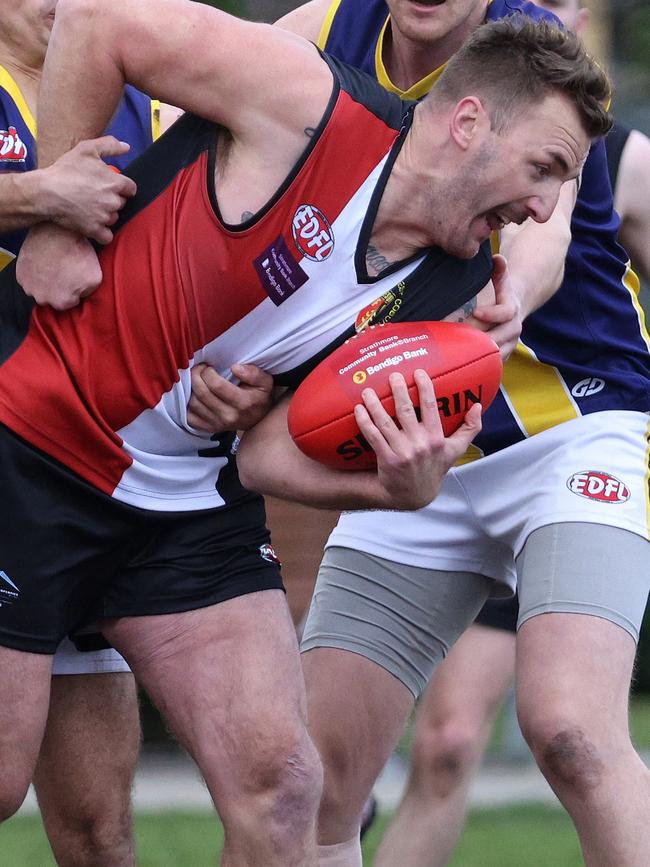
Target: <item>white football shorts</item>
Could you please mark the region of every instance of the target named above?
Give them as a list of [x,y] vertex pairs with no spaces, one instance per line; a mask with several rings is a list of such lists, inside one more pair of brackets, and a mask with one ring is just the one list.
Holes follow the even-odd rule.
[[94,651],[79,651],[70,639],[65,638],[54,653],[52,675],[92,674],[126,672],[130,672],[130,668],[122,656],[113,647]]
[[343,513],[326,546],[347,547],[389,560],[426,569],[477,573],[495,579],[494,595],[508,594],[516,585],[515,561],[529,535],[538,528],[565,522],[594,523],[627,530],[648,540],[650,519],[649,492],[649,455],[650,419],[646,413],[627,411],[608,411],[587,415],[554,427],[496,453],[450,470],[436,499],[429,506],[414,512],[374,511]]

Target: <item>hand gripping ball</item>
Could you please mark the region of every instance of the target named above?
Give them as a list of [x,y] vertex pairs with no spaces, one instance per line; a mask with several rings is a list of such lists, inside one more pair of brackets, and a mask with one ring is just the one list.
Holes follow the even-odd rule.
[[388,413],[394,416],[395,408],[388,377],[394,371],[399,371],[405,378],[412,401],[417,406],[418,394],[413,375],[416,369],[424,369],[433,381],[444,434],[449,435],[460,426],[468,409],[479,401],[485,409],[495,397],[500,384],[502,365],[498,347],[486,333],[465,324],[433,321],[388,324],[371,327],[352,337],[319,364],[300,385],[291,401],[288,414],[289,431],[297,446],[309,457],[337,469],[361,470],[376,466],[376,455],[359,430],[354,417],[354,405],[362,402],[361,393],[367,386],[374,389]]

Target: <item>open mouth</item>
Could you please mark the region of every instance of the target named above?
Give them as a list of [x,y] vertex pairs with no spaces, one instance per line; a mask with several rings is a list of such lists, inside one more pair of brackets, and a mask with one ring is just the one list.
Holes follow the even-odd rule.
[[503,227],[511,222],[511,219],[504,213],[495,210],[487,212],[484,216],[487,224],[491,231],[500,231]]

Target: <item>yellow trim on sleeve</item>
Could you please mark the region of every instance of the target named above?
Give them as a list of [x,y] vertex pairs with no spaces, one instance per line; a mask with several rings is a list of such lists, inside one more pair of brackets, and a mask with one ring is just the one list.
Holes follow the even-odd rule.
[[632,268],[630,261],[628,261],[625,273],[622,280],[624,286],[628,291],[630,295],[632,303],[638,315],[640,332],[650,352],[650,335],[647,329],[646,322],[645,313],[639,299],[640,289],[640,282],[638,276]]
[[317,42],[317,47],[324,51],[327,43],[334,19],[342,0],[333,0],[328,10],[322,23]]
[[0,66],[0,86],[10,95],[30,132],[35,139],[36,136],[36,121],[17,83],[5,67]]
[[152,99],[150,102],[151,114],[151,122],[152,140],[155,141],[161,136],[161,110],[160,101]]

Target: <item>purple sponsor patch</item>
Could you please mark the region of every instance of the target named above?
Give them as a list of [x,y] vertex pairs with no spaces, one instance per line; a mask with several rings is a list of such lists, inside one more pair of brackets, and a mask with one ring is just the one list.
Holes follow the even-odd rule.
[[276,306],[280,305],[307,281],[308,276],[290,251],[282,235],[281,235],[259,256],[252,262],[258,274],[264,290]]

